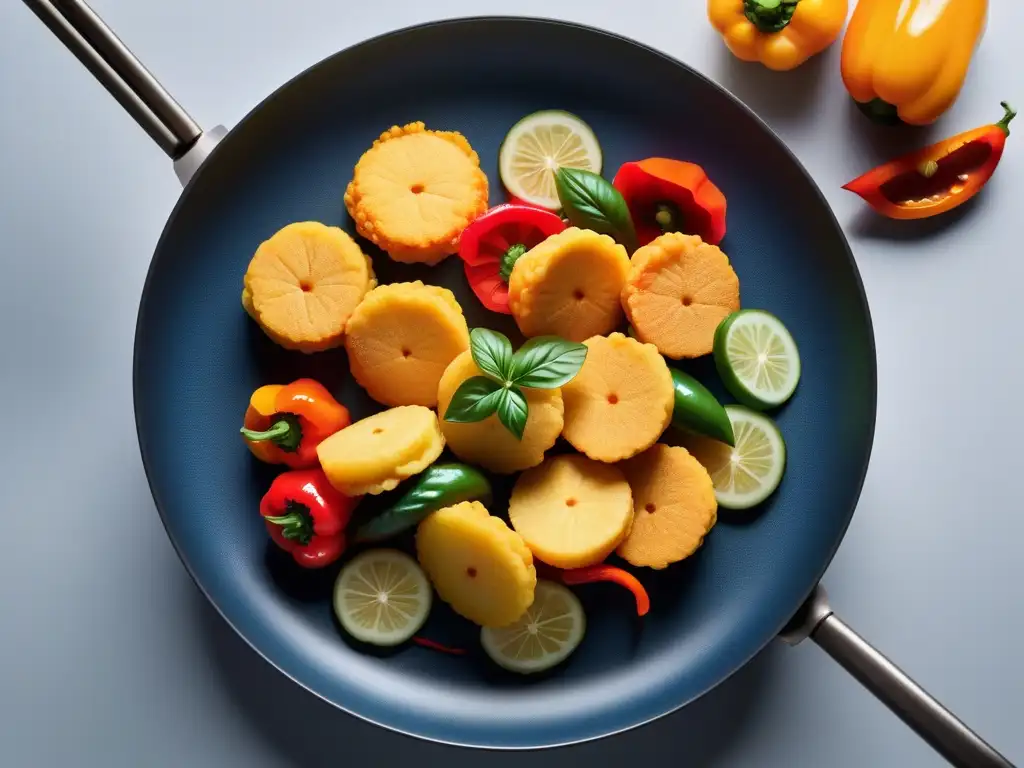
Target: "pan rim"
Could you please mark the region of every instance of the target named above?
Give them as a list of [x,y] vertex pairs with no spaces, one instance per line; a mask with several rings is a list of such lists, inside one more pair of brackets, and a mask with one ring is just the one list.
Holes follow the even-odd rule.
[[626,44],[664,60],[718,91],[751,118],[771,140],[775,142],[809,184],[829,214],[831,222],[839,234],[852,271],[857,295],[863,308],[871,360],[870,421],[867,427],[867,447],[851,501],[842,521],[841,530],[814,579],[792,611],[793,616],[811,594],[830,565],[845,537],[861,497],[873,450],[877,418],[877,350],[872,318],[863,279],[848,239],[825,195],[811,174],[784,140],[750,107],[725,87],[686,63],[660,50],[619,33],[581,23],[547,17],[511,15],[477,15],[456,17],[400,27],[365,39],[322,58],[287,80],[256,104],[234,125],[214,148],[183,189],[164,226],[151,258],[140,299],[133,342],[133,405],[137,438],[149,490],[167,536],[193,582],[221,618],[262,660],[301,688],[340,711],[388,731],[438,744],[475,749],[515,752],[557,748],[601,740],[644,726],[679,711],[724,683],[758,656],[784,628],[791,617],[787,617],[765,637],[758,639],[753,651],[733,665],[729,672],[690,696],[657,713],[601,733],[525,745],[493,744],[480,741],[455,740],[421,733],[362,714],[320,693],[267,655],[232,621],[198,578],[189,557],[171,531],[162,501],[152,481],[151,464],[143,439],[143,427],[139,419],[139,341],[157,258],[193,185],[212,167],[214,158],[235,132],[265,109],[278,96],[312,72],[336,59],[383,42],[431,29],[479,24],[526,23],[565,28]]

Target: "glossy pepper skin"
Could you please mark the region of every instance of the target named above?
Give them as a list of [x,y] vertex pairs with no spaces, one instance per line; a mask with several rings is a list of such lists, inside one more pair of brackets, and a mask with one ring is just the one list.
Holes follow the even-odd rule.
[[794,69],[832,44],[840,36],[848,11],[848,0],[708,0],[707,12],[711,24],[722,35],[727,46],[736,57],[745,61],[756,61],[773,70],[782,71]]
[[398,499],[387,506],[383,512],[363,524],[356,532],[354,539],[357,543],[377,542],[396,535],[417,525],[434,511],[465,501],[480,500],[486,507],[490,504],[492,493],[491,484],[483,473],[470,465],[455,463],[436,463],[414,478]]
[[678,160],[663,158],[648,158],[637,162],[628,162],[622,165],[615,177],[613,183],[627,203],[636,231],[639,245],[645,245],[666,232],[681,232],[698,235],[706,242],[715,245],[719,244],[726,233],[727,202],[724,195],[699,165]]
[[460,235],[459,255],[463,262],[467,280],[480,302],[490,311],[511,315],[508,303],[508,280],[517,259],[530,249],[552,235],[564,230],[566,226],[560,217],[549,211],[527,204],[509,203],[496,206],[475,219]]
[[311,379],[299,379],[287,385],[267,385],[259,388],[251,396],[241,433],[251,452],[261,461],[272,464],[283,464],[295,469],[314,467],[318,465],[316,449],[321,441],[352,423],[348,410],[334,399],[324,386]]
[[962,133],[891,161],[876,168],[846,184],[843,188],[860,196],[879,213],[892,219],[918,219],[931,217],[952,210],[975,196],[993,175],[1003,153],[1011,122],[1017,113],[1003,101],[1004,116],[999,122]]
[[933,123],[955,102],[963,85],[972,57],[986,25],[988,0],[860,0],[850,21],[842,46],[841,71],[846,89],[865,113],[882,122],[903,122],[919,126]]
[[344,553],[346,545],[345,528],[359,499],[345,496],[331,486],[322,470],[317,469],[287,471],[277,476],[261,501],[260,511],[270,535],[279,548],[289,553],[298,564],[306,568],[322,568],[334,562]]
[[672,419],[673,426],[679,429],[707,436],[731,446],[735,446],[735,436],[730,418],[724,408],[710,391],[699,380],[676,368],[670,368],[674,391],[674,405]]

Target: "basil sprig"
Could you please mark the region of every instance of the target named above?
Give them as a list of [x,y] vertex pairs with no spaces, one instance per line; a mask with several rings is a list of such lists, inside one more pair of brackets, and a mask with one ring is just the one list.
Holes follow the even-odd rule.
[[570,342],[556,336],[542,336],[528,340],[513,357],[509,374],[509,378],[513,383],[524,387],[545,389],[558,388],[572,380],[577,374],[586,358],[588,348],[582,344]]
[[555,174],[556,190],[565,216],[575,226],[609,235],[625,246],[629,252],[635,250],[637,242],[635,230],[628,207],[622,195],[612,184],[597,173],[581,169],[562,167]]
[[503,397],[505,390],[501,384],[494,380],[483,376],[476,376],[468,379],[462,383],[451,400],[444,417],[446,421],[461,423],[467,423],[481,421],[496,412]]
[[501,333],[477,327],[470,333],[470,350],[475,363],[485,375],[472,377],[463,382],[456,391],[444,415],[446,421],[460,423],[479,422],[494,414],[517,439],[522,439],[528,417],[528,403],[521,388],[556,389],[571,381],[578,373],[586,358],[587,350],[585,345],[568,341],[556,336],[537,337],[528,341],[518,352],[514,353],[509,339]]

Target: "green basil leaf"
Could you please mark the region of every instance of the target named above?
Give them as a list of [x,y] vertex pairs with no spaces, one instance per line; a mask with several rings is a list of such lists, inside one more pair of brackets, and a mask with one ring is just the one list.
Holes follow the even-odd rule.
[[471,354],[475,363],[482,372],[503,383],[508,380],[513,354],[512,345],[508,338],[502,334],[485,328],[474,328],[470,334],[470,344]]
[[487,377],[479,376],[468,379],[461,384],[454,394],[444,415],[444,421],[460,423],[468,423],[481,421],[494,414],[498,407],[502,394],[505,390],[501,384]]
[[518,387],[512,386],[502,389],[497,409],[498,417],[502,424],[519,440],[523,438],[528,416],[528,404],[524,395]]
[[560,387],[572,380],[578,373],[587,356],[587,347],[582,344],[568,341],[556,336],[542,336],[528,340],[513,357],[510,379],[514,384],[524,387],[540,389],[552,389]]
[[609,235],[625,246],[631,253],[636,247],[636,234],[628,207],[621,193],[609,182],[600,175],[587,170],[562,167],[555,174],[556,190],[565,215],[573,225]]

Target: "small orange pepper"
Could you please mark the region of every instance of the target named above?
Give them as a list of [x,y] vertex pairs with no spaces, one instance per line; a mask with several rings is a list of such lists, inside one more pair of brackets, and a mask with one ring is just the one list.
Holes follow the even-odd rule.
[[847,17],[848,0],[707,0],[707,14],[712,25],[722,36],[729,50],[741,60],[759,62],[770,69],[780,71],[792,70],[827,48],[839,37]]
[[287,385],[264,385],[252,393],[241,433],[250,450],[258,460],[271,464],[284,464],[295,470],[318,466],[317,446],[326,438],[352,423],[348,410],[335,399],[323,385],[311,379],[299,379]]
[[962,133],[886,163],[847,183],[843,188],[858,195],[880,214],[895,219],[923,219],[952,210],[975,196],[993,175],[1002,155],[1009,132],[1009,124],[1016,114],[1009,104],[1002,102],[1005,113],[999,122]]

